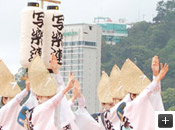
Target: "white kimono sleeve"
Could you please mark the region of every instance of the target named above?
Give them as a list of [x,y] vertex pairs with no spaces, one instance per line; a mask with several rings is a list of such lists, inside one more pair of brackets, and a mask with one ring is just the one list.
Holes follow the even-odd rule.
[[[162,101],[161,90],[161,82],[159,82],[157,86],[154,90],[151,96],[150,95],[150,100],[153,107],[155,111],[164,111],[164,106]],[[157,77],[153,76],[153,80]]]
[[86,102],[84,96],[83,96],[79,98],[77,98],[77,99],[79,107],[86,107]]
[[99,123],[94,120],[93,118],[84,107],[86,106],[84,97],[80,98],[77,99],[79,104],[79,108],[78,109],[75,113],[76,117],[75,122],[76,126],[80,129],[78,130],[103,130]]
[[27,96],[28,92],[25,88],[24,90],[15,96],[12,100],[8,102],[5,106],[8,106],[15,107],[15,106],[20,104],[24,98],[25,97]]
[[[117,130],[120,130],[120,120],[117,115],[117,109],[121,103],[126,102],[131,102],[130,94],[127,94],[119,103],[115,104],[115,106],[111,108],[112,109],[106,111],[100,114],[103,114],[104,122],[103,124],[101,117],[100,115],[98,118],[99,124],[104,127],[107,127]],[[104,129],[106,128],[102,128]]]
[[154,116],[154,110],[151,103],[150,102],[149,98],[153,92],[157,85],[157,83],[153,81],[150,85],[145,88],[132,102],[127,103],[125,108],[124,109],[124,117],[127,118],[130,123],[130,126],[134,128],[131,130],[154,130],[155,128],[155,126],[154,121],[155,123]]
[[29,108],[30,109],[31,109],[37,106],[38,104],[38,100],[37,102],[36,96],[31,90],[30,93],[28,100],[24,103],[23,107],[24,106],[25,106]]
[[[60,104],[58,104],[55,110],[54,121],[55,125],[59,128],[63,128],[64,127],[68,124],[69,124],[73,121],[75,120],[75,116],[71,109],[70,104],[69,104],[67,99],[66,96],[64,96]],[[61,75],[59,74],[57,74],[56,77],[58,83],[59,91],[64,88],[65,88],[65,84],[64,83]]]
[[62,99],[64,94],[63,93],[62,91],[60,92],[53,97],[47,101],[41,104],[36,107],[35,108],[32,115],[32,121],[31,119],[33,126],[34,124],[34,130],[55,130],[57,129],[55,125],[54,124],[54,115],[56,106],[60,103]]
[[16,119],[17,121],[17,115],[20,109],[20,104],[24,97],[27,96],[28,92],[25,88],[23,91],[18,94],[10,101],[0,109],[0,126],[4,127],[3,128],[3,130],[8,130],[17,129],[19,130],[24,129],[17,123]]

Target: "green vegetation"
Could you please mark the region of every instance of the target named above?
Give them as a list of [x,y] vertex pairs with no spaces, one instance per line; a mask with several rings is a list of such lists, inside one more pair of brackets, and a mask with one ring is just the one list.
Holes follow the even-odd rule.
[[162,91],[163,100],[166,110],[175,110],[175,0],[169,0],[165,2],[163,1],[158,2],[157,7],[157,16],[153,19],[153,23],[149,23],[144,21],[140,22],[134,24],[133,27],[128,30],[129,34],[129,37],[122,38],[120,42],[120,43],[117,44],[113,46],[114,45],[106,45],[104,39],[102,39],[102,70],[104,70],[109,74],[111,70],[113,65],[117,64],[120,68],[124,62],[127,58],[129,58],[136,63],[145,74],[152,80],[151,60],[154,55],[158,55],[161,62],[165,63],[166,61],[169,65],[169,70],[168,74],[164,80],[162,82]]

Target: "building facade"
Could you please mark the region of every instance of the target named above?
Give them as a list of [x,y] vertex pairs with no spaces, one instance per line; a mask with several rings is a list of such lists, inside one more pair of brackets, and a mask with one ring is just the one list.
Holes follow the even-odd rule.
[[108,44],[115,45],[115,44],[120,42],[121,37],[127,37],[128,35],[127,24],[124,23],[124,20],[120,20],[118,23],[112,21],[110,18],[106,17],[99,17],[94,19],[94,23],[95,23],[100,26],[102,27],[102,33],[103,31],[102,35],[105,40],[106,43]]
[[[86,100],[86,102],[87,110],[91,113],[93,113],[99,111],[99,104],[97,96],[97,86],[100,79],[101,63],[101,40],[102,30],[100,26],[91,24],[71,24],[69,25],[65,25],[64,31],[63,34],[64,35],[63,42],[64,40],[63,47],[63,64],[60,70],[61,74],[63,77],[64,82],[67,83],[68,79],[69,72],[73,73],[76,79],[78,79],[81,85],[82,94],[83,94]],[[70,92],[70,95],[72,95],[72,92]]]

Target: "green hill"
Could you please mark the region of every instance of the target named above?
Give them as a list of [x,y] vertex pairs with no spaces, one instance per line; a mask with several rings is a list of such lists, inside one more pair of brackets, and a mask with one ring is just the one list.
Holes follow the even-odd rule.
[[103,39],[102,42],[102,70],[104,70],[109,74],[111,70],[113,65],[117,64],[120,68],[124,62],[127,58],[129,58],[137,64],[150,79],[152,79],[151,62],[151,60],[154,55],[158,55],[161,62],[165,63],[165,62],[169,64],[169,71],[166,77],[162,82],[162,91],[163,100],[166,110],[175,110],[175,2],[174,0],[170,0],[165,2],[163,1],[158,2],[157,7],[157,16],[154,18],[152,23],[149,23],[145,21],[139,22],[134,24],[133,27],[128,30],[129,34],[129,36],[121,39],[120,43],[119,43],[115,45],[107,45]]

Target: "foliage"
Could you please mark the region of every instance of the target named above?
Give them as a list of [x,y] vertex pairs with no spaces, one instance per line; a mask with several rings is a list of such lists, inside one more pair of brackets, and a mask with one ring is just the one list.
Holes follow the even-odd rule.
[[166,91],[162,92],[163,100],[164,104],[166,104],[165,107],[166,110],[175,110],[175,99],[174,101],[175,89],[173,88],[168,88]]
[[113,46],[113,45],[106,45],[104,39],[102,39],[102,66],[101,68],[109,74],[111,70],[113,65],[117,64],[120,68],[124,62],[127,58],[129,58],[136,63],[143,72],[151,79],[152,79],[151,63],[151,59],[154,55],[158,55],[160,59],[160,62],[164,62],[163,63],[167,62],[169,65],[169,71],[166,77],[162,82],[162,87],[163,93],[162,93],[164,105],[165,105],[166,110],[174,110],[175,108],[175,92],[175,81],[174,83],[175,77],[175,21],[175,1],[173,0],[169,0],[165,2],[163,1],[158,2],[156,11],[157,10],[158,11],[157,16],[153,19],[154,23],[150,23],[143,21],[133,24],[132,28],[128,29],[129,35],[128,37],[123,37],[119,43]]

